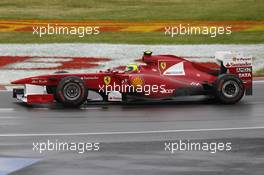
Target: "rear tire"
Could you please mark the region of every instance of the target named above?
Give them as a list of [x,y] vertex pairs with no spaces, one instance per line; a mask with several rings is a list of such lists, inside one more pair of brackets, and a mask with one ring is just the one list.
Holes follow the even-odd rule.
[[223,74],[219,76],[214,85],[214,89],[216,100],[224,104],[234,104],[241,100],[241,99],[244,95],[245,90],[244,87],[243,83],[241,79],[235,75],[231,74]]
[[64,106],[71,107],[77,107],[81,105],[87,100],[88,92],[87,88],[83,80],[78,77],[73,76],[69,76],[62,79],[59,83],[56,90],[56,95],[59,100]]

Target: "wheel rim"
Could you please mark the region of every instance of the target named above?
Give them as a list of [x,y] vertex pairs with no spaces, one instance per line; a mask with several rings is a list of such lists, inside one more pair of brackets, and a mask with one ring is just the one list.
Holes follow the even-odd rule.
[[228,80],[230,81],[227,81],[224,83],[222,87],[222,91],[225,97],[226,96],[228,98],[233,98],[237,96],[239,92],[239,86],[237,82],[232,80]]
[[65,85],[63,89],[63,91],[64,97],[68,99],[69,100],[75,100],[79,98],[81,94],[81,90],[80,86],[75,83],[69,83]]

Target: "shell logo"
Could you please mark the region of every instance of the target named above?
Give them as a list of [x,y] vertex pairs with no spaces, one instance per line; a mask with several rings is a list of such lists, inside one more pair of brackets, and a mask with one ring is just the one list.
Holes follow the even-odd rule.
[[131,81],[131,83],[134,87],[143,86],[144,84],[144,80],[140,77],[134,77]]

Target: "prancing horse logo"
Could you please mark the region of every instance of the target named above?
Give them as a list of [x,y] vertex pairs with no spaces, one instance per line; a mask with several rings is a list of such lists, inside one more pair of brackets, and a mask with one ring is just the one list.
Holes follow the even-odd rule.
[[106,85],[110,84],[111,80],[111,77],[109,76],[105,76],[104,78],[104,82]]
[[160,62],[160,67],[164,70],[166,67],[166,62]]

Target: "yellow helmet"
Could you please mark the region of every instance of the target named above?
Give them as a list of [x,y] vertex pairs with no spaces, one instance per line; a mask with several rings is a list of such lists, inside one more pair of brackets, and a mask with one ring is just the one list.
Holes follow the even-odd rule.
[[138,71],[139,69],[138,65],[136,64],[128,64],[126,67],[125,71],[127,72],[132,71]]
[[144,52],[144,56],[151,56],[152,55],[152,51],[148,50]]

